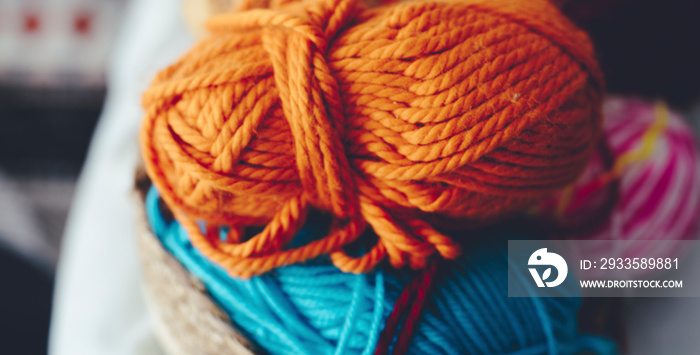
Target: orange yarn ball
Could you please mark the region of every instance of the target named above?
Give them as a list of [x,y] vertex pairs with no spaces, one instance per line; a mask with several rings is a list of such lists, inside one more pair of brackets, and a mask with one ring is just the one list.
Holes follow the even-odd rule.
[[[142,98],[146,113],[140,137],[147,172],[178,220],[185,225],[195,246],[234,275],[245,277],[328,253],[339,268],[351,272],[365,272],[386,257],[395,266],[422,267],[433,253],[452,259],[459,254],[459,246],[432,226],[440,221],[479,223],[495,221],[535,203],[548,194],[573,182],[584,168],[600,130],[600,101],[603,84],[588,38],[546,1],[496,0],[415,1],[368,9],[354,0],[310,0],[273,3],[263,8],[221,15],[209,21],[210,35],[172,66],[160,72]],[[286,247],[312,207],[330,212],[335,217],[329,236],[297,248]],[[350,257],[342,247],[356,239],[368,223],[379,237],[375,246],[361,257]],[[244,226],[267,225],[260,234],[245,240]],[[218,227],[231,226],[225,241],[220,238]],[[207,222],[206,232],[201,230],[196,220]]]

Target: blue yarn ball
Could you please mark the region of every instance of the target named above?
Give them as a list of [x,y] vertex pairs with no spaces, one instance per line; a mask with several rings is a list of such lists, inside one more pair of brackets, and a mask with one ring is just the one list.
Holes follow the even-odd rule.
[[[511,355],[560,354],[577,354],[584,350],[602,354],[615,354],[613,343],[601,338],[578,334],[576,315],[580,305],[580,297],[508,297],[508,261],[506,248],[495,245],[485,245],[458,259],[454,266],[440,275],[429,298],[420,323],[410,346],[409,354],[507,354]],[[511,268],[520,276],[522,287],[532,288],[532,280],[527,272],[518,273],[520,266]],[[576,282],[571,278],[560,286],[567,290],[562,294],[571,294]]]
[[[146,208],[151,227],[164,246],[193,274],[203,282],[212,297],[229,316],[237,328],[269,354],[373,354],[385,322],[403,288],[411,278],[411,272],[380,269],[360,275],[342,273],[323,257],[306,263],[282,267],[266,274],[248,279],[233,278],[217,265],[211,262],[192,246],[185,230],[175,221],[166,221],[160,213],[158,192],[153,187],[147,195]],[[459,259],[437,279],[411,344],[409,354],[501,354],[505,355],[574,354],[587,350],[603,355],[615,354],[614,343],[601,338],[578,334],[575,316],[580,305],[580,298],[508,298],[507,293],[508,260],[504,247],[486,245]],[[311,225],[305,227],[297,237],[305,239],[322,232],[323,228]],[[530,282],[523,282],[523,287],[532,287]]]

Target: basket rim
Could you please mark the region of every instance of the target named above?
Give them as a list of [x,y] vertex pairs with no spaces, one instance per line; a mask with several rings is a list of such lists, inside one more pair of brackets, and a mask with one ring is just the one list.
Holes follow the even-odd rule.
[[229,354],[242,355],[265,354],[237,329],[229,317],[211,297],[203,283],[181,265],[177,259],[164,248],[149,226],[145,206],[145,196],[152,184],[142,167],[137,170],[132,198],[135,205],[138,246],[142,269],[141,288],[156,335],[161,345],[166,352],[174,355],[198,353],[205,354]]

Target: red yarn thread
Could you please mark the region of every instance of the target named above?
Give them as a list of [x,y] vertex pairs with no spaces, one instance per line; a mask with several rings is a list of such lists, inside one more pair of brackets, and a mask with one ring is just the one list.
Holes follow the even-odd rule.
[[[396,340],[392,354],[403,354],[407,353],[428,296],[433,286],[435,277],[438,269],[439,260],[432,260],[425,269],[406,286],[397,300],[393,310],[386,322],[375,351],[375,355],[387,355],[392,341],[396,334]],[[397,336],[396,333],[402,319],[405,319],[402,325]]]

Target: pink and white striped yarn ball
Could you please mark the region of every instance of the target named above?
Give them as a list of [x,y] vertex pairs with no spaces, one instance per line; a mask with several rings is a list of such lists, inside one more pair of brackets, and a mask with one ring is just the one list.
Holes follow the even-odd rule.
[[678,114],[668,110],[663,104],[654,104],[635,99],[611,97],[604,104],[604,131],[607,147],[603,146],[594,155],[587,169],[575,185],[542,204],[539,209],[539,215],[550,217],[561,229],[556,238],[588,239],[600,241],[588,250],[581,250],[580,254],[597,261],[601,256],[630,257],[675,257],[678,243],[668,242],[660,249],[657,242],[651,251],[641,243],[635,248],[620,247],[620,240],[665,240],[672,241],[698,238],[698,221],[700,214],[700,153],[693,131]]

